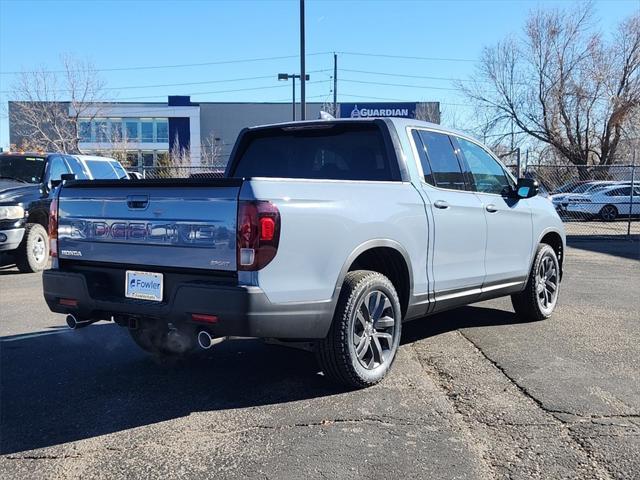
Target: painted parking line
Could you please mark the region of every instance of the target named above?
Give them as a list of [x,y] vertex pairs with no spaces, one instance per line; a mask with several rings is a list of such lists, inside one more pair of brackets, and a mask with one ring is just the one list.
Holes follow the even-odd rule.
[[0,342],[4,343],[5,342],[10,342],[28,339],[43,336],[62,334],[69,333],[71,330],[60,329],[60,330],[22,334],[14,335],[0,338]]

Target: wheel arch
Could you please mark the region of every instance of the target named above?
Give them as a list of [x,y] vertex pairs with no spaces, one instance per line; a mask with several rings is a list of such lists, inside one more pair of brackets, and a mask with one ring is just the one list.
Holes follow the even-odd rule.
[[30,211],[28,217],[28,223],[35,223],[39,224],[45,228],[45,230],[48,230],[48,222],[49,220],[48,215],[48,211],[41,209],[35,209]]
[[[538,241],[536,246],[544,243],[551,246],[554,250],[558,259],[560,267],[560,276],[562,279],[563,271],[563,267],[566,245],[563,237],[558,231],[554,230],[546,230],[540,237]],[[535,262],[535,254],[533,260]]]
[[345,262],[340,272],[334,291],[334,309],[344,280],[348,272],[356,270],[370,270],[378,272],[386,276],[391,281],[399,296],[403,318],[407,312],[413,288],[413,276],[410,258],[405,248],[398,242],[388,239],[374,239],[363,243],[353,250]]

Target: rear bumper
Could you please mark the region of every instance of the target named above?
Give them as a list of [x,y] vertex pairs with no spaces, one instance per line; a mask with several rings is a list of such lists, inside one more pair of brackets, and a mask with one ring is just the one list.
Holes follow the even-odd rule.
[[[325,338],[332,319],[332,302],[293,303],[275,304],[270,302],[263,291],[257,287],[236,285],[224,285],[199,281],[183,281],[176,284],[163,302],[153,302],[131,299],[121,296],[98,297],[91,294],[85,274],[54,269],[43,272],[43,287],[44,297],[50,309],[58,313],[74,313],[78,318],[108,319],[112,316],[144,318],[174,323],[194,323],[191,318],[192,313],[216,315],[219,320],[213,324],[200,324],[215,336],[242,336],[272,338],[302,339]],[[76,308],[59,304],[61,298],[78,300]]]
[[0,230],[0,251],[6,251],[15,250],[20,244],[23,238],[25,230],[24,228],[13,228],[15,229]]

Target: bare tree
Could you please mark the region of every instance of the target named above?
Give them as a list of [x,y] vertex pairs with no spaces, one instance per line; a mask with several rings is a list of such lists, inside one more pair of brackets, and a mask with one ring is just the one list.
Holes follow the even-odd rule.
[[10,114],[14,116],[13,123],[20,137],[28,139],[23,146],[32,149],[73,153],[79,153],[79,119],[84,118],[91,120],[99,115],[104,92],[104,83],[91,63],[65,55],[62,59],[63,70],[54,71],[43,68],[35,71],[23,72],[18,76],[10,94],[13,99]]
[[439,108],[439,104],[435,102],[420,102],[416,104],[415,119],[436,123],[440,123],[440,118],[441,114]]
[[222,160],[223,148],[222,139],[216,136],[215,132],[211,132],[205,139],[201,146],[201,165],[206,166],[219,166]]
[[615,160],[617,150],[624,133],[624,129],[640,106],[640,14],[635,14],[621,22],[608,44],[602,35],[594,31],[592,7],[590,3],[567,10],[538,10],[530,13],[523,38],[510,37],[493,46],[484,49],[475,82],[458,86],[478,107],[487,110],[492,119],[487,123],[492,131],[505,132],[513,125],[538,141],[549,145],[574,165],[609,165]]

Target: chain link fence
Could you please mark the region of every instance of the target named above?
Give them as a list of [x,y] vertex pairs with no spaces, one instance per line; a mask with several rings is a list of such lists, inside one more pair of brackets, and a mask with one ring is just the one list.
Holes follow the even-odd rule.
[[[640,234],[640,167],[631,165],[593,166],[558,165],[546,165],[528,166],[518,175],[518,165],[508,164],[514,175],[536,179],[540,185],[542,195],[548,198],[564,222],[567,234],[575,237],[586,236],[621,237]],[[155,179],[160,178],[220,178],[224,176],[225,165],[210,165],[206,166],[165,166],[143,167],[141,174],[143,178]]]
[[542,194],[550,200],[564,223],[568,235],[577,236],[627,236],[640,234],[640,168],[634,165],[589,166],[563,165],[539,165],[526,167],[520,176],[536,179],[540,185]]

